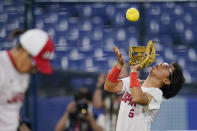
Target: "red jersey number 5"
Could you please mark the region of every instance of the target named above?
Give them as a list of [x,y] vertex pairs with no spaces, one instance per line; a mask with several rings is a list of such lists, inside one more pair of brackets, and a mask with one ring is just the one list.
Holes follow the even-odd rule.
[[134,109],[130,109],[129,116],[128,114],[129,118],[133,118],[134,116]]

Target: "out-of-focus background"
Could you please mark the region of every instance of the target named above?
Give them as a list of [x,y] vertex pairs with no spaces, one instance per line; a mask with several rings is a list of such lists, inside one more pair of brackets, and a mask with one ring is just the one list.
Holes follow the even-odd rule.
[[[8,40],[7,36],[13,29],[18,28],[28,29],[36,27],[47,31],[51,36],[55,43],[56,50],[54,59],[52,63],[54,70],[54,75],[48,76],[39,74],[33,75],[30,87],[26,95],[26,100],[20,115],[25,119],[28,119],[32,125],[33,131],[53,131],[57,122],[63,114],[67,105],[73,99],[73,95],[80,87],[87,87],[93,92],[95,91],[97,78],[101,72],[106,74],[117,60],[111,47],[115,46],[119,47],[125,58],[128,62],[128,49],[129,45],[145,45],[150,40],[154,40],[160,43],[156,45],[156,50],[159,55],[156,60],[156,63],[167,62],[173,61],[177,62],[182,66],[186,80],[185,84],[179,95],[172,99],[168,100],[163,100],[160,110],[152,127],[153,130],[192,130],[197,129],[196,119],[197,119],[197,35],[197,2],[193,1],[189,1],[179,2],[175,1],[161,2],[131,2],[112,1],[106,2],[97,0],[97,2],[81,2],[62,0],[0,0],[0,50],[8,49],[14,46],[14,42]],[[139,9],[140,14],[140,18],[138,22],[134,23],[127,21],[125,17],[126,10],[131,7]],[[141,78],[145,78],[149,70],[149,67],[141,72]]]

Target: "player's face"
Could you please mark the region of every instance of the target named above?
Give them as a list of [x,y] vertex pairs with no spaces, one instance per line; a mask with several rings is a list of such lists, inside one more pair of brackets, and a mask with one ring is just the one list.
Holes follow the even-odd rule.
[[32,58],[28,53],[28,52],[23,49],[21,49],[18,54],[15,62],[16,63],[16,67],[19,72],[22,73],[33,73],[37,70],[36,69],[34,65],[34,62]]
[[158,79],[162,81],[162,80],[167,79],[171,82],[172,73],[174,69],[174,67],[173,66],[167,63],[163,63],[153,66],[150,72],[150,75],[154,75]]

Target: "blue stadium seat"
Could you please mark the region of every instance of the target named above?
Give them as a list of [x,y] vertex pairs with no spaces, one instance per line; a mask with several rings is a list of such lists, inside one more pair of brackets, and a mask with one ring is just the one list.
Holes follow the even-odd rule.
[[96,66],[99,72],[105,72],[108,68],[109,70],[108,64],[108,60],[103,58],[103,59],[100,58],[98,59],[99,58],[93,60],[93,61],[95,68]]
[[195,73],[193,73],[184,68],[183,69],[183,74],[185,79],[185,83],[190,83],[196,79],[192,78],[195,76],[197,76],[197,74]]
[[103,44],[103,50],[109,52],[111,52],[113,50],[113,46],[115,46],[115,41],[113,37],[109,37],[105,36],[103,42],[104,46]]
[[186,28],[184,32],[184,38],[183,36],[182,40],[185,45],[194,44],[195,42],[194,40],[195,38],[194,39],[195,35],[192,29],[190,28]]
[[188,48],[188,57],[191,62],[196,62],[197,61],[197,57],[196,50],[194,48],[190,48],[189,50]]
[[[61,58],[60,62],[61,62],[58,66],[60,69],[69,69],[69,66],[68,57],[66,57],[65,53]],[[59,66],[60,66],[61,67],[59,67]]]
[[71,3],[67,2],[65,3],[61,2],[63,3],[59,4],[59,8],[57,8],[57,9],[59,16],[65,17],[64,18],[69,16],[72,17],[77,17],[78,16],[78,12],[76,8],[77,3],[76,5],[76,3],[69,2]]
[[[91,42],[91,38],[90,40],[89,36],[84,36],[80,38],[79,37],[79,41],[78,45],[79,49],[86,50],[87,51],[92,50],[93,46]],[[82,34],[81,33],[81,35],[82,35]]]
[[167,34],[163,35],[161,35],[159,36],[160,44],[167,46],[169,48],[173,47],[173,41],[172,36],[171,36]]
[[94,50],[90,49],[88,49],[88,50],[83,48],[79,48],[79,53],[81,54],[86,58],[90,57],[91,58],[94,54]]
[[55,41],[56,49],[57,51],[61,51],[63,48],[70,48],[67,43],[67,41],[64,36],[60,36],[56,39],[52,39],[57,41]]
[[93,40],[92,38],[91,43],[92,47],[96,49],[97,48],[103,48],[103,40]]
[[94,28],[92,32],[92,35],[90,36],[91,38],[91,40],[98,41],[102,41],[103,37],[104,37],[103,34],[103,29],[101,28]]
[[53,60],[51,61],[54,68],[63,69],[67,69],[68,67],[68,57],[70,52],[69,51],[71,50],[65,49],[63,50],[56,50],[55,55]]
[[90,20],[84,19],[83,18],[81,22],[80,20],[79,29],[79,31],[85,31],[80,33],[82,34],[81,35],[85,34],[84,33],[92,31],[93,26]]
[[69,55],[69,59],[72,60],[79,60],[83,58],[84,56],[81,54],[79,52],[77,48],[73,48],[71,49],[70,50]]
[[84,60],[85,59],[78,59],[72,60],[74,59],[69,59],[68,62],[69,69],[77,70],[81,70],[85,69]]
[[91,4],[87,3],[85,3],[83,4],[76,7],[76,8],[78,12],[80,17],[90,17],[92,14],[92,9]]
[[91,56],[90,58],[90,55],[85,57],[87,58],[84,60],[85,68],[86,69],[88,70],[89,68],[93,68],[94,66],[93,60]]
[[171,48],[164,48],[164,56],[167,61],[165,62],[169,62],[174,61],[176,60],[176,56]]
[[92,27],[96,28],[97,29],[103,29],[105,24],[105,18],[97,16],[95,17],[94,17],[89,21],[91,21]]
[[105,3],[95,2],[97,3],[92,3],[91,8],[92,6],[92,16],[99,16],[105,18],[106,18],[105,9],[106,4]]
[[78,28],[74,28],[69,30],[68,31],[65,36],[66,40],[67,38],[67,43],[68,47],[76,47],[77,46],[79,41],[78,42],[79,38],[79,32]]
[[94,51],[94,56],[92,57],[95,57],[97,59],[103,59],[104,53],[103,54],[103,49],[101,48],[95,48]]
[[68,20],[68,26],[69,30],[72,30],[74,27],[75,29],[78,28],[80,21],[78,17],[69,17]]

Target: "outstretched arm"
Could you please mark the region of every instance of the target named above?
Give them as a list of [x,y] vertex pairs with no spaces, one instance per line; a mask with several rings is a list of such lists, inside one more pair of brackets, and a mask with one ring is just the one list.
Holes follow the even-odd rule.
[[114,66],[112,70],[109,72],[107,77],[105,81],[104,87],[105,91],[107,91],[113,93],[117,93],[121,92],[122,87],[122,83],[121,80],[118,80],[119,75],[123,65],[124,65],[125,62],[121,53],[117,47],[112,48],[114,49],[114,53],[116,54],[117,58],[117,62]]
[[149,101],[151,101],[152,97],[151,95],[147,93],[143,93],[142,89],[141,88],[140,82],[138,78],[138,72],[140,68],[139,65],[134,65],[136,66],[130,66],[130,85],[131,95],[133,99],[133,101],[137,104],[144,105],[144,106],[148,105]]

